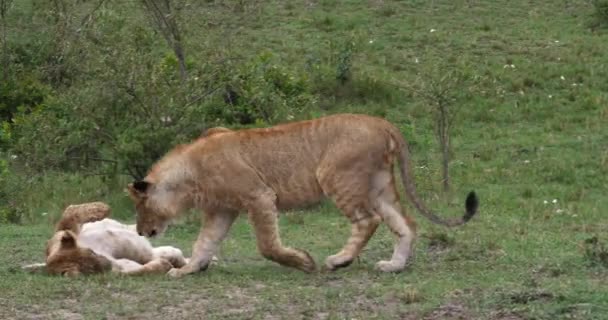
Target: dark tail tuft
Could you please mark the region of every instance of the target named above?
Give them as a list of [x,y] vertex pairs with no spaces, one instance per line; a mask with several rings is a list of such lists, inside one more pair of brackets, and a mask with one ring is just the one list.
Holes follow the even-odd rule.
[[468,195],[466,199],[465,204],[466,212],[463,218],[463,221],[466,222],[470,220],[476,213],[479,205],[479,200],[475,192],[471,191]]

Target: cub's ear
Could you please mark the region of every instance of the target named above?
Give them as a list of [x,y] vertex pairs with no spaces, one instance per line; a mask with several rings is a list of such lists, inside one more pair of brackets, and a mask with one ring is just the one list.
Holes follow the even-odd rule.
[[76,248],[76,240],[74,236],[71,232],[67,231],[62,235],[60,242],[61,240],[60,248],[63,249],[71,249]]
[[137,181],[128,184],[127,188],[130,195],[133,199],[140,199],[145,197],[146,192],[152,184],[146,181],[142,180],[141,181]]

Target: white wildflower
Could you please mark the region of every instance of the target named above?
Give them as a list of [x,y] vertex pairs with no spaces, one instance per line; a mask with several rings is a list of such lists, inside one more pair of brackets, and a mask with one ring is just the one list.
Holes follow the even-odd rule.
[[369,44],[373,44],[374,42],[374,40],[369,40]]
[[559,201],[557,199],[553,199],[552,202],[554,204],[555,204]]
[[563,75],[561,76],[560,77],[561,80],[565,80],[565,78]]
[[556,209],[556,211],[555,212],[559,214],[564,212],[564,210],[562,209],[558,209],[560,208]]
[[46,212],[42,212],[41,215],[44,216],[48,215],[48,213]]
[[526,164],[530,163],[530,160],[524,160],[523,162]]
[[414,63],[419,63],[419,59],[417,58],[416,57],[414,61],[416,62]]
[[551,99],[553,98],[553,95],[548,95],[548,98]]
[[431,34],[432,33],[436,31],[436,29],[430,29]]
[[547,202],[549,201],[545,200],[543,202],[545,205],[549,203]]

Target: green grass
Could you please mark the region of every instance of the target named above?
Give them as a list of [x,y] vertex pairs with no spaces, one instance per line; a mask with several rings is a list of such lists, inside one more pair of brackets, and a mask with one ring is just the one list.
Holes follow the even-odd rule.
[[[479,214],[466,226],[449,230],[432,225],[421,217],[415,260],[405,273],[385,274],[372,270],[376,261],[390,257],[393,241],[385,227],[381,228],[355,263],[344,270],[307,275],[269,262],[256,253],[254,237],[244,218],[234,226],[219,255],[220,261],[205,272],[178,280],[163,277],[129,278],[107,275],[72,280],[25,274],[17,270],[22,264],[40,261],[54,221],[66,203],[101,200],[112,204],[115,217],[132,222],[132,207],[123,191],[125,180],[100,189],[96,178],[52,180],[31,185],[26,225],[0,225],[0,318],[83,318],[340,319],[608,319],[608,268],[585,253],[585,240],[596,236],[605,248],[608,241],[608,197],[608,67],[604,53],[608,51],[608,38],[603,30],[590,31],[586,26],[594,8],[585,1],[342,1],[326,1],[256,2],[239,14],[214,3],[194,25],[207,21],[206,42],[221,43],[227,35],[219,29],[240,27],[239,32],[230,33],[230,44],[249,57],[267,49],[277,53],[286,64],[304,65],[307,56],[325,57],[348,38],[357,42],[353,62],[353,83],[335,94],[322,95],[329,110],[317,113],[358,112],[382,115],[400,127],[413,147],[417,188],[427,202],[446,216],[460,213],[464,195],[472,188],[478,192],[481,202]],[[455,65],[476,78],[471,96],[460,100],[457,126],[452,136],[454,159],[450,164],[454,191],[447,196],[441,195],[439,158],[427,102],[385,83],[406,83],[434,65]],[[281,216],[281,233],[286,244],[308,250],[321,265],[326,256],[338,251],[348,236],[349,224],[328,202],[320,207]],[[179,246],[188,254],[199,229],[195,218],[186,218],[153,243]],[[328,88],[321,82],[319,91]]]

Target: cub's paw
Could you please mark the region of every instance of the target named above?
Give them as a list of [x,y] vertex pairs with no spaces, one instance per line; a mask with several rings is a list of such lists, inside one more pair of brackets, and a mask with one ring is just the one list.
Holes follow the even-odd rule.
[[152,272],[165,273],[173,268],[173,266],[168,260],[164,259],[156,259],[146,264],[144,267]]
[[187,274],[182,270],[179,268],[172,268],[166,273],[169,277],[174,278],[180,278]]

